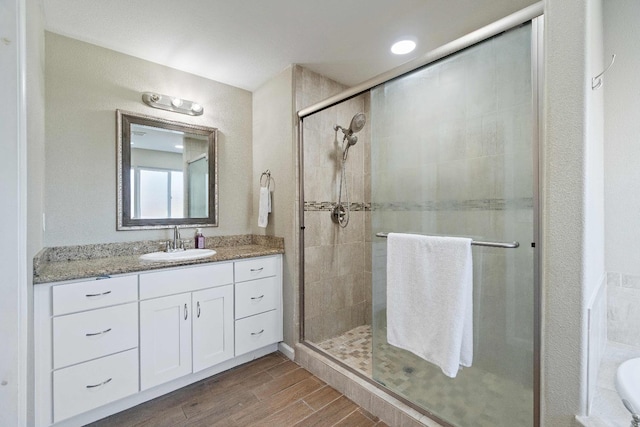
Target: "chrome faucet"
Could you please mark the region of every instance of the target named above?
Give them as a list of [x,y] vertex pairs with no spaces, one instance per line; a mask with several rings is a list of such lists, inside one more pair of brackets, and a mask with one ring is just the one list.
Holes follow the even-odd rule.
[[[184,250],[184,244],[181,238],[178,226],[176,224],[174,227],[174,232],[173,241],[171,246],[170,251],[173,251]],[[169,244],[166,245],[169,246]]]

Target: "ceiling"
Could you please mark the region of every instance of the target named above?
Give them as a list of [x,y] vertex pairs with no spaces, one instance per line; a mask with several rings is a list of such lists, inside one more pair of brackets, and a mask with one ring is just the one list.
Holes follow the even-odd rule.
[[[348,86],[355,85],[518,10],[536,2],[532,0],[187,0],[44,0],[45,25],[47,30],[244,89],[253,91],[291,64],[299,64]],[[389,50],[392,43],[403,38],[412,38],[418,43],[414,53],[403,56],[392,55]]]

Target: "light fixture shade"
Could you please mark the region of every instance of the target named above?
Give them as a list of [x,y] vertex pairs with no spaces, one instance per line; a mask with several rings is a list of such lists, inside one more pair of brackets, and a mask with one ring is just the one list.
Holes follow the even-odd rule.
[[203,114],[204,110],[201,104],[191,101],[172,96],[148,92],[142,93],[142,99],[144,103],[152,107],[194,116],[198,116]]

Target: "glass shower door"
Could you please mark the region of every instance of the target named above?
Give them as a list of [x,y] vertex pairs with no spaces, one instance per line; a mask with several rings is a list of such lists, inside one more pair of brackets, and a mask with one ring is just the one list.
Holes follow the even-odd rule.
[[[397,394],[451,424],[461,426],[533,426],[534,340],[534,252],[530,244],[534,239],[533,124],[531,68],[531,25],[524,25],[373,89],[371,95],[371,196],[373,309],[372,332],[373,337],[372,362],[373,378]],[[519,241],[520,247],[512,249],[473,246],[473,315],[474,357],[472,367],[461,370],[455,378],[446,377],[439,368],[411,353],[388,344],[386,334],[386,239],[374,236],[381,232],[405,232],[435,235],[471,237],[475,240],[503,242]]]

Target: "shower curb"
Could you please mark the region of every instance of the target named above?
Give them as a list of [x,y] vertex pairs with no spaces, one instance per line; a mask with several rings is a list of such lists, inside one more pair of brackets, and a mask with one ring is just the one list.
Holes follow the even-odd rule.
[[298,343],[295,349],[296,362],[332,387],[339,391],[358,405],[379,418],[390,426],[417,427],[446,427],[412,408],[334,362],[324,357],[304,344]]

